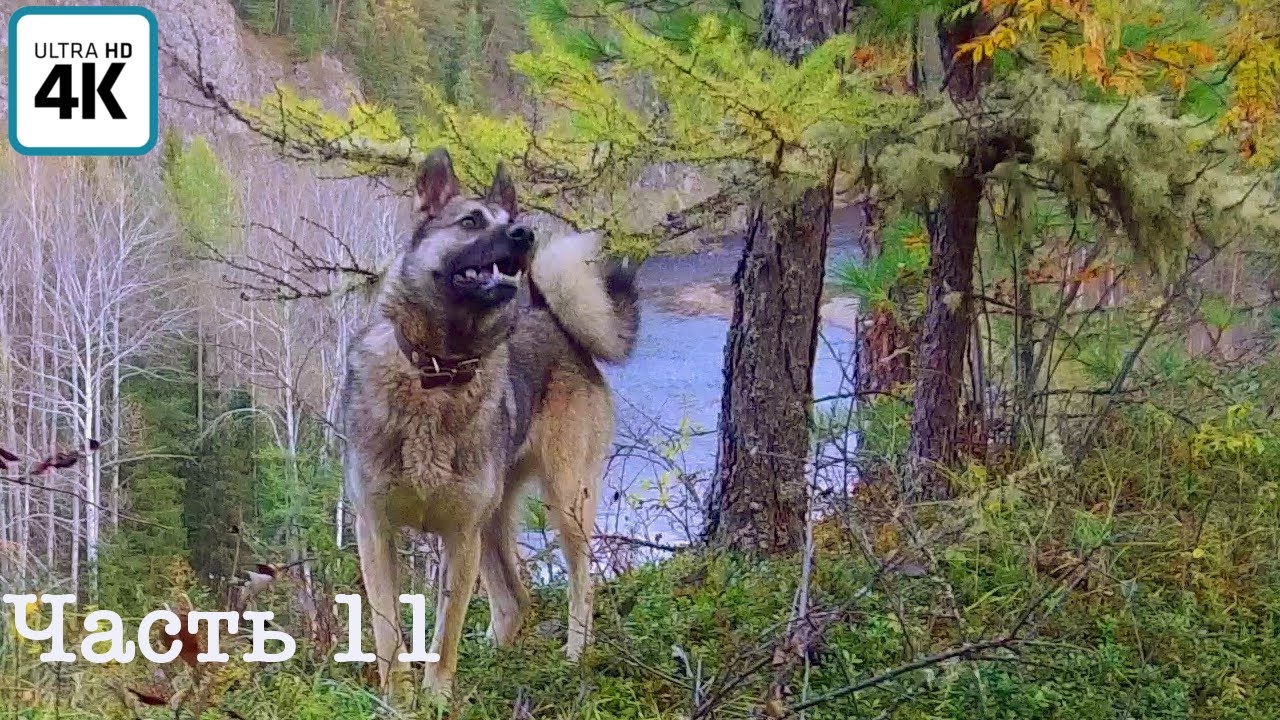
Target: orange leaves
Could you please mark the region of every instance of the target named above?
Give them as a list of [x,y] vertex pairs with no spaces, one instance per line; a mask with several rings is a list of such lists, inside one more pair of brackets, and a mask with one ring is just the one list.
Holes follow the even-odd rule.
[[1070,282],[1087,283],[1095,281],[1109,273],[1114,273],[1116,269],[1114,265],[1109,262],[1092,264],[1072,274],[1068,278]]
[[904,247],[909,251],[916,252],[924,252],[929,247],[929,238],[925,230],[911,234],[903,238],[902,242]]
[[1184,45],[1184,51],[1195,63],[1203,65],[1211,63],[1215,61],[1217,53],[1215,49],[1207,44],[1199,41],[1187,41]]
[[1120,54],[1114,68],[1104,69],[1093,77],[1098,84],[1122,95],[1135,95],[1147,91],[1151,86],[1164,83],[1180,95],[1186,91],[1192,78],[1209,71],[1218,58],[1214,48],[1200,41],[1172,40],[1149,44],[1141,49],[1126,51]]
[[971,55],[973,63],[977,64],[994,56],[997,50],[1010,49],[1015,45],[1018,39],[1018,35],[1015,29],[1015,23],[1001,22],[990,33],[976,38],[972,41],[960,44],[957,49],[957,56]]
[[[984,0],[981,4],[983,10],[993,16],[1004,16],[989,33],[957,46],[956,57],[969,56],[975,64],[994,57],[996,51],[1012,49],[1023,38],[1034,34],[1038,27],[1042,18],[1050,9],[1050,0],[1017,0],[1012,3],[1002,0]],[[1070,6],[1069,2],[1054,0],[1054,10],[1059,5]]]
[[1212,15],[1200,36],[1193,37],[1175,17],[1183,10],[1170,1],[1166,13],[1160,3],[1131,0],[982,0],[980,6],[996,23],[990,31],[959,46],[955,56],[979,63],[988,60],[998,51],[1018,48],[1023,56],[1038,57],[1050,73],[1066,80],[1090,82],[1117,95],[1131,96],[1168,90],[1180,97],[1198,84],[1220,88],[1227,104],[1219,119],[1223,128],[1237,136],[1242,154],[1259,165],[1280,161],[1280,5],[1271,0],[1228,0],[1205,10]]
[[902,94],[908,92],[907,79],[909,77],[912,58],[909,47],[868,43],[859,45],[853,49],[850,58],[854,67],[872,77],[875,88],[883,92]]
[[[958,46],[957,57],[967,56],[976,63],[992,56],[997,50],[1010,49],[1020,44],[1038,47],[1051,72],[1072,80],[1088,79],[1100,86],[1122,94],[1134,94],[1144,91],[1149,83],[1164,80],[1180,92],[1185,89],[1189,76],[1220,60],[1219,53],[1210,45],[1200,40],[1160,39],[1138,49],[1122,50],[1120,44],[1124,27],[1135,22],[1122,3],[1101,3],[1088,0],[1025,0],[1014,2],[990,0],[983,5],[991,14],[1004,16],[989,33]],[[1160,13],[1149,13],[1143,21],[1154,29],[1165,21]]]
[[1082,63],[1086,76],[1093,79],[1102,85],[1107,85],[1108,70],[1105,59],[1105,54],[1102,47],[1088,44],[1080,47]]
[[1115,92],[1122,95],[1135,95],[1145,90],[1145,84],[1141,59],[1136,53],[1126,52],[1121,56],[1116,68],[1109,76],[1107,86]]
[[161,652],[168,652],[172,647],[175,641],[181,641],[178,657],[194,671],[198,672],[201,668],[198,656],[203,650],[199,634],[190,632],[188,621],[188,614],[184,611],[177,612],[180,622],[180,627],[176,636],[171,636],[164,632],[158,632],[158,644]]
[[1243,156],[1260,165],[1280,161],[1280,10],[1273,5],[1264,5],[1261,10],[1255,9],[1256,2],[1243,2],[1244,11],[1227,38],[1226,46],[1229,56],[1235,60],[1233,104],[1222,120],[1224,127],[1240,136],[1240,149]]

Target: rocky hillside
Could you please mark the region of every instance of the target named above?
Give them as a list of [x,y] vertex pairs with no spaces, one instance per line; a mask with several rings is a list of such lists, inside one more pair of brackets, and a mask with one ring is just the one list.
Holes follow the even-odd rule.
[[[161,130],[173,126],[187,133],[211,133],[222,137],[243,135],[242,129],[202,108],[204,102],[181,67],[202,68],[206,78],[230,96],[252,100],[271,92],[278,83],[291,85],[309,96],[322,99],[330,108],[344,107],[358,92],[358,83],[337,58],[321,53],[311,60],[300,62],[292,59],[287,46],[279,38],[261,37],[245,29],[238,19],[232,4],[226,0],[145,0],[141,2],[102,3],[68,2],[57,0],[50,5],[141,5],[154,11],[159,24],[160,56]],[[7,46],[8,20],[13,11],[27,4],[16,0],[0,0],[0,44]],[[7,82],[0,85],[0,98],[7,104]]]

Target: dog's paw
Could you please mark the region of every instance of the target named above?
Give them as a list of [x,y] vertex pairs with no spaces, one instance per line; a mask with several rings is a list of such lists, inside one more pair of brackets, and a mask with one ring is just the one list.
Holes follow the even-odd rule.
[[495,648],[506,648],[514,644],[519,634],[521,626],[521,615],[515,615],[502,617],[494,616],[491,620],[485,635],[487,642]]
[[396,664],[391,669],[390,674],[384,685],[383,692],[386,699],[393,703],[411,701],[416,692],[416,685],[414,675],[411,668],[404,664]]
[[453,678],[451,673],[444,672],[440,665],[436,664],[427,665],[424,675],[422,686],[424,690],[440,699],[447,700],[451,699],[452,693]]

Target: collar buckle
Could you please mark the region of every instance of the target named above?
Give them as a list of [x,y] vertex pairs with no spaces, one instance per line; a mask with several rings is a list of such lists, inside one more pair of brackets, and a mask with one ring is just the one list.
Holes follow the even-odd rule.
[[395,329],[395,338],[402,353],[418,371],[422,389],[430,389],[450,385],[463,385],[474,379],[479,372],[480,358],[469,358],[451,363],[411,345],[398,328]]

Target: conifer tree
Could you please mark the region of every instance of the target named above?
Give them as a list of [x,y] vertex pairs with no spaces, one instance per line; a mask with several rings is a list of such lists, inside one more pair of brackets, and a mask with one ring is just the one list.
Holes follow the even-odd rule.
[[255,31],[261,33],[274,33],[279,31],[278,4],[279,0],[238,0],[237,5],[246,24]]
[[[1085,216],[1128,243],[1156,284],[1172,297],[1194,249],[1213,256],[1225,224],[1263,230],[1267,225],[1257,207],[1256,185],[1265,181],[1227,158],[1219,162],[1223,129],[1238,139],[1238,159],[1258,168],[1273,159],[1277,76],[1253,73],[1254,68],[1274,67],[1279,54],[1273,18],[1247,0],[1220,10],[1219,20],[1235,17],[1234,25],[1206,23],[1176,3],[1160,4],[1161,11],[1134,17],[1122,4],[1100,5],[1029,1],[986,0],[963,6],[943,19],[939,28],[947,70],[946,92],[925,108],[941,114],[921,122],[947,131],[915,134],[912,148],[893,153],[899,185],[914,191],[928,221],[931,260],[925,313],[916,349],[917,362],[905,489],[910,497],[925,499],[950,497],[948,469],[959,457],[965,420],[962,411],[966,349],[972,333],[974,255],[983,218],[980,203],[985,184],[998,179],[1003,192],[1021,199],[1012,205],[1025,217],[1035,205],[1033,185],[1060,198],[1072,215]],[[1222,195],[1228,166],[1253,190],[1228,192],[1242,203],[1215,207],[1200,188],[1214,187]],[[1215,109],[1194,98],[1226,79],[1235,78],[1235,90],[1226,104]],[[1037,373],[1026,347],[1019,347],[1014,365],[1022,387]],[[1094,426],[1090,424],[1077,445],[1077,457],[1088,448]]]
[[124,480],[129,499],[125,511],[142,522],[125,522],[107,543],[100,559],[99,576],[99,597],[102,605],[132,616],[140,616],[153,609],[159,602],[169,600],[168,591],[191,581],[187,538],[183,523],[183,499],[189,467],[187,463],[176,458],[186,453],[193,430],[194,417],[190,387],[185,383],[141,379],[129,382],[124,394],[138,425],[134,429],[138,438],[145,438],[145,447],[130,448],[138,456],[154,452],[157,456],[128,466]]
[[324,0],[290,0],[289,9],[289,33],[293,41],[295,53],[302,58],[310,58],[328,46],[330,40],[331,22]]
[[[812,406],[812,374],[818,345],[819,311],[822,296],[835,167],[826,168],[827,180],[812,187],[798,189],[776,179],[764,186],[764,195],[756,201],[734,281],[734,308],[726,348],[719,430],[718,464],[708,529],[720,544],[736,550],[753,553],[793,552],[801,547],[808,496],[809,423]],[[765,0],[761,40],[764,47],[789,62],[797,63],[813,48],[844,30],[847,19],[843,3],[820,0]]]
[[369,97],[394,109],[403,122],[409,120],[422,111],[422,100],[419,85],[430,78],[429,49],[414,0],[358,0],[352,11],[352,27],[347,46],[354,56],[355,66]]
[[464,19],[457,73],[453,86],[454,103],[463,110],[470,111],[477,107],[483,98],[482,80],[484,76],[484,36],[480,17],[476,7],[473,3],[468,9]]

